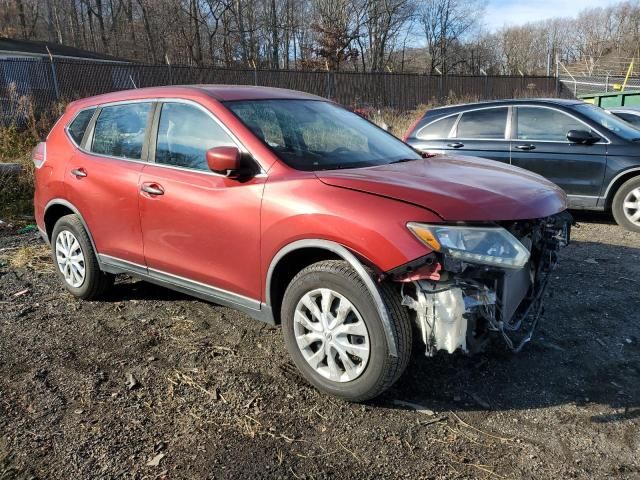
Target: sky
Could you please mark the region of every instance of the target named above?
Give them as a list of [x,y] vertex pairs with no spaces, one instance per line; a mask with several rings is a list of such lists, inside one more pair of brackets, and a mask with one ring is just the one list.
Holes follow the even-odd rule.
[[573,17],[581,10],[594,7],[611,5],[621,0],[506,0],[489,0],[487,6],[484,20],[486,27],[490,32],[500,28],[505,25],[518,25],[539,20],[556,17]]

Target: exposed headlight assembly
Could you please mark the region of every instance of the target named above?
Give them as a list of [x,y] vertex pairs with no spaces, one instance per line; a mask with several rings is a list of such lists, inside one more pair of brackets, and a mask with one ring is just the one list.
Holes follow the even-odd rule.
[[522,267],[529,261],[530,253],[524,245],[508,231],[500,227],[488,227],[454,226],[409,222],[406,227],[423,243],[432,249],[456,259],[470,263],[517,269]]

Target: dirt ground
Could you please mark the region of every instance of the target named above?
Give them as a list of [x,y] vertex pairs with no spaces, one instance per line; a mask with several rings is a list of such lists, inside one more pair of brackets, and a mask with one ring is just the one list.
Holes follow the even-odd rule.
[[[125,278],[119,279],[109,299],[92,302],[78,301],[64,291],[36,233],[0,225],[0,478],[81,479],[110,478],[425,478],[640,478],[640,235],[623,231],[605,216],[583,216],[553,278],[542,325],[534,342],[515,356],[498,347],[478,357],[440,355],[430,360],[417,351],[405,375],[388,393],[368,404],[350,404],[319,394],[298,376],[286,353],[280,331],[254,321],[233,310],[208,304],[158,287]],[[401,402],[415,403],[431,411],[417,411]]]

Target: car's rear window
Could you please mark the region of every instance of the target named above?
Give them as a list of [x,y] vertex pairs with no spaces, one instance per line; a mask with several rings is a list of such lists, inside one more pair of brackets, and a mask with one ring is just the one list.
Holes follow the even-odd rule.
[[80,145],[83,139],[85,132],[90,121],[96,109],[94,107],[89,109],[83,110],[78,113],[68,127],[68,132],[71,137],[77,145]]
[[440,139],[444,139],[448,138],[450,132],[458,116],[459,115],[455,114],[435,121],[427,125],[419,130],[416,137],[421,140]]

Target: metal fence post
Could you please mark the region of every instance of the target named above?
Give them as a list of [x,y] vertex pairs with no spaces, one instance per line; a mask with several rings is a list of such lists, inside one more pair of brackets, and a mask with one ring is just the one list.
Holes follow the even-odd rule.
[[172,72],[172,70],[171,63],[167,54],[165,54],[165,60],[167,64],[168,68],[169,76],[169,85],[173,85]]
[[55,96],[56,100],[59,100],[60,96],[59,83],[58,85],[57,75],[54,62],[54,59],[48,47],[45,47],[48,53],[49,57],[49,61],[54,89]]

